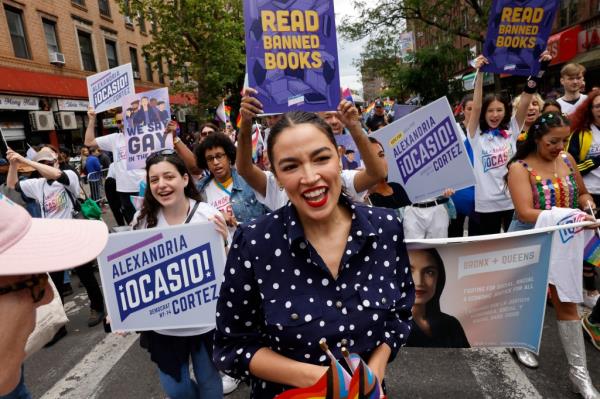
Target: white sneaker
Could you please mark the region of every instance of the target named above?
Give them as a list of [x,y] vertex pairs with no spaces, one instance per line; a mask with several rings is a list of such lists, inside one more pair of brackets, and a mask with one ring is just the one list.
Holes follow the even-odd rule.
[[600,297],[600,293],[597,292],[599,291],[595,291],[595,294],[589,294],[589,291],[585,290],[584,291],[583,293],[584,305],[590,309],[593,309],[597,302]]
[[229,394],[236,390],[241,380],[235,379],[227,375],[222,375],[223,392],[225,396],[226,395]]

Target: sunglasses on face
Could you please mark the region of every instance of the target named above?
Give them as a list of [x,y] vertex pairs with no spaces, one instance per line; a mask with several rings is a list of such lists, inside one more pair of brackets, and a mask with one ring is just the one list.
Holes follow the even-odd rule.
[[209,136],[207,135],[211,134],[215,132],[212,130],[208,130],[210,131],[202,131],[201,134],[202,137]]
[[45,290],[48,279],[48,274],[36,274],[25,280],[10,284],[10,285],[0,287],[0,295],[3,295],[22,290],[29,289],[34,303],[41,301],[45,294]]

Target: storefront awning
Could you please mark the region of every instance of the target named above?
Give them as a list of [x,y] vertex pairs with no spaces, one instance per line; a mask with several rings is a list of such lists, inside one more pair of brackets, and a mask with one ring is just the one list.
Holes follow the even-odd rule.
[[[87,87],[85,78],[68,77],[52,74],[29,71],[5,67],[0,67],[0,94],[19,95],[68,99],[78,100],[76,99],[87,100],[88,98]],[[196,97],[189,93],[170,95],[170,103],[178,105],[191,105],[196,104]],[[142,86],[136,85],[136,92],[141,92],[157,88],[158,87]]]
[[600,47],[590,51],[580,54],[570,62],[582,64],[587,68],[600,65]]

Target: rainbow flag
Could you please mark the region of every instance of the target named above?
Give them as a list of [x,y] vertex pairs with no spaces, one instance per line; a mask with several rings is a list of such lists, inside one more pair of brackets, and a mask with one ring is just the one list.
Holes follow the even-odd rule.
[[384,397],[381,386],[376,376],[364,361],[357,354],[351,354],[350,357],[353,368],[354,367],[352,379],[351,378],[347,399],[379,399]]
[[225,117],[226,115],[226,120],[228,123],[231,119],[231,106],[225,105],[224,107]]
[[[255,123],[252,135],[252,155],[253,161],[255,164],[258,160],[258,147],[259,143],[263,144],[263,141],[261,133],[260,127],[257,123],[256,125]],[[263,147],[264,149],[264,144]]]
[[584,261],[585,261],[597,267],[600,267],[600,238],[594,234],[590,241],[586,245],[584,251]]
[[394,100],[390,100],[388,99],[383,101],[384,105],[384,107],[387,111],[391,110],[395,103],[395,101]]
[[238,113],[236,120],[236,126],[238,129],[241,128],[241,113]]
[[300,388],[289,390],[275,397],[274,399],[344,399],[348,398],[348,385],[350,381],[350,376],[338,362],[332,360],[330,366],[327,371],[315,385],[307,388]]
[[345,88],[342,92],[342,97],[348,101],[351,101],[353,104],[354,102],[353,97],[350,88]]
[[371,102],[368,107],[364,109],[363,113],[367,115],[368,114],[370,114],[373,110],[375,106],[375,102]]

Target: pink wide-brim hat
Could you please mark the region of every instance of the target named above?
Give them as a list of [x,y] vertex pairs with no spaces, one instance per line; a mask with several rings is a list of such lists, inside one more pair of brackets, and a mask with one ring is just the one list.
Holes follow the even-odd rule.
[[81,265],[97,257],[106,245],[108,238],[108,229],[103,221],[57,219],[44,219],[32,218],[25,209],[14,203],[0,192],[0,275],[26,275],[70,269]]

